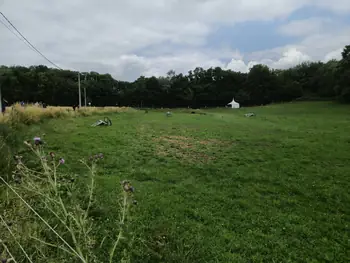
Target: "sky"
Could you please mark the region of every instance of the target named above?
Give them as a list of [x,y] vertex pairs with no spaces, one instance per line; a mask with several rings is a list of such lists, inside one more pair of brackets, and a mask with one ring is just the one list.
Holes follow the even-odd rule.
[[[46,0],[0,0],[0,9],[28,40],[49,59],[62,68],[80,71],[95,71],[101,73],[109,73],[118,80],[132,81],[141,76],[164,76],[171,69],[178,73],[185,73],[198,67],[208,68],[217,66],[235,71],[246,72],[255,64],[265,64],[272,68],[284,69],[306,61],[325,61],[341,58],[341,52],[345,45],[350,45],[350,0],[344,0],[167,0],[73,0],[50,1]],[[0,23],[0,64],[29,66],[41,64],[51,66],[46,60],[30,49],[4,26]]]

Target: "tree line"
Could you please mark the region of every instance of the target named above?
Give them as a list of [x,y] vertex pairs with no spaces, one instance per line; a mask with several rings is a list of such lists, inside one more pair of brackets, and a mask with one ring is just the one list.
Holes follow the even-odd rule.
[[[326,63],[320,62],[307,62],[285,70],[277,70],[271,69],[265,65],[254,65],[248,73],[244,73],[221,69],[220,67],[205,69],[199,67],[184,74],[177,74],[172,69],[164,77],[147,77],[141,76],[133,82],[120,81],[116,80],[109,74],[100,74],[96,72],[85,72],[81,74],[82,101],[84,105],[84,88],[86,92],[87,101],[96,106],[114,106],[153,107],[211,107],[224,106],[231,101],[233,96],[242,106],[263,105],[275,102],[284,102],[299,99],[336,99],[343,102],[350,103],[350,45],[344,47],[341,61],[333,60]],[[59,70],[40,65],[31,67],[13,66],[9,67],[5,66],[0,66],[0,86],[3,96],[9,104],[20,101],[31,102],[41,102],[51,105],[71,106],[78,104],[78,72],[67,70]]]

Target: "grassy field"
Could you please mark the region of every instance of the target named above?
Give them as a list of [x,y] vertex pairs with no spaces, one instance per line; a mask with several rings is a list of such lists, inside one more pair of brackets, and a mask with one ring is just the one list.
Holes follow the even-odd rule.
[[[98,223],[98,231],[100,239],[115,229],[115,220],[120,210],[116,203],[116,186],[121,180],[128,179],[134,184],[137,203],[131,214],[130,241],[127,250],[131,262],[269,262],[349,262],[350,254],[350,107],[331,103],[310,103],[293,103],[235,110],[229,109],[213,109],[204,111],[207,115],[191,114],[184,110],[174,110],[171,118],[161,111],[113,113],[107,115],[113,122],[112,127],[89,127],[100,117],[92,116],[82,118],[52,119],[40,125],[30,126],[26,132],[28,139],[45,134],[46,147],[65,159],[64,171],[76,174],[82,183],[84,167],[78,160],[99,153],[104,153],[104,159],[97,165],[96,202],[91,214]],[[248,118],[243,115],[247,112],[254,112],[257,116]]]

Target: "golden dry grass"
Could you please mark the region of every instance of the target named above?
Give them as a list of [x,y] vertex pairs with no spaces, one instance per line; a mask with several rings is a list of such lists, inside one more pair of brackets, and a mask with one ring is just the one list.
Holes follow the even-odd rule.
[[15,104],[11,107],[7,107],[5,115],[1,114],[0,119],[0,123],[24,124],[28,124],[37,123],[44,119],[53,118],[61,118],[83,116],[89,116],[95,114],[99,114],[115,112],[125,112],[131,109],[127,107],[91,107],[81,108],[75,111],[70,107],[51,107],[43,108],[33,105],[27,105],[23,107],[19,104]]

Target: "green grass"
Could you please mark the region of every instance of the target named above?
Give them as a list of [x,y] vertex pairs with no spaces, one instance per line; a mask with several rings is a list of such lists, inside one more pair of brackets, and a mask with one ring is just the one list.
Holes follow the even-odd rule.
[[[122,179],[129,179],[135,187],[138,204],[132,214],[130,235],[134,238],[127,249],[132,262],[318,262],[348,262],[350,255],[350,114],[350,107],[331,103],[317,102],[313,103],[292,103],[236,110],[228,109],[206,109],[206,115],[190,114],[183,110],[173,110],[173,117],[166,117],[164,112],[156,111],[113,114],[107,115],[114,122],[112,127],[89,127],[98,117],[93,117],[52,120],[38,126],[31,126],[26,132],[28,139],[46,132],[47,147],[66,159],[65,171],[81,175],[84,168],[77,160],[102,152],[106,158],[99,164],[96,185],[96,201],[91,214],[98,223],[101,238],[116,228],[114,218],[118,217],[119,209],[116,205],[116,186]],[[249,118],[244,117],[245,112],[255,112],[257,116]]]

